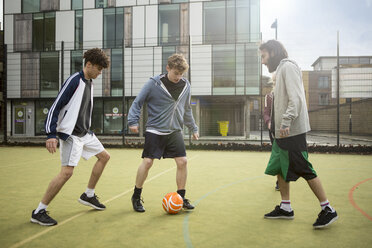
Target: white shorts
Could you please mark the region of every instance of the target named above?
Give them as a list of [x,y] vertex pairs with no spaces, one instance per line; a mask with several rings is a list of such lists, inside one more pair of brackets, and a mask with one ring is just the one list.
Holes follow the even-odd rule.
[[87,133],[84,137],[79,137],[74,135],[70,135],[66,141],[60,139],[60,146],[61,166],[77,166],[81,156],[86,160],[87,160],[91,157],[100,153],[104,151],[104,147],[95,135]]

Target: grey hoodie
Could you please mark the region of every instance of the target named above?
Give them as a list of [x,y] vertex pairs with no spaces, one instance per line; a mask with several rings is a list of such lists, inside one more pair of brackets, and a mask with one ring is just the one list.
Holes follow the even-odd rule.
[[138,95],[135,99],[129,111],[128,118],[128,122],[129,126],[138,126],[141,109],[144,103],[147,103],[148,121],[147,119],[146,130],[152,130],[164,133],[170,133],[176,131],[182,131],[184,123],[188,127],[191,132],[196,133],[198,132],[198,128],[193,117],[190,102],[191,97],[190,90],[190,84],[187,79],[182,78],[186,83],[176,102],[172,97],[162,82],[160,81],[161,75],[150,78],[148,82],[143,87]]
[[289,137],[305,133],[311,130],[309,120],[304,89],[301,70],[295,61],[288,59],[283,59],[278,66],[276,73],[276,85],[274,91],[274,102],[275,134],[276,139],[281,137],[279,131],[281,126],[285,126],[289,127],[290,134]]

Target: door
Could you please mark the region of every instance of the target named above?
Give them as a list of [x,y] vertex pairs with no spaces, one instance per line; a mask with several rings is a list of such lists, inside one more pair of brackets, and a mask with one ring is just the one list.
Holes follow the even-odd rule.
[[19,135],[24,135],[26,132],[26,108],[23,106],[15,106],[14,111],[14,134]]

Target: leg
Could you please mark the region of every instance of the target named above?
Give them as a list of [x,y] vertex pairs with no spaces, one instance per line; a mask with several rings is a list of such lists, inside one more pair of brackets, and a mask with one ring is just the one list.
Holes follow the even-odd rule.
[[148,173],[153,164],[153,158],[147,158],[145,157],[139,167],[137,173],[136,179],[135,190],[131,198],[133,209],[138,212],[145,212],[145,209],[142,204],[143,200],[141,200],[141,194],[143,185],[148,175]]
[[278,178],[279,189],[280,187],[281,199],[284,200],[288,200],[290,199],[289,184],[289,183],[285,181],[281,175],[280,174],[276,177]]
[[176,157],[175,160],[177,167],[176,177],[177,189],[180,190],[184,190],[186,185],[187,175],[187,158],[185,157]]
[[105,150],[95,156],[98,158],[98,159],[93,168],[92,171],[89,181],[88,186],[89,189],[94,189],[106,165],[110,158],[110,154]]
[[148,173],[153,164],[153,160],[155,159],[149,158],[144,158],[137,171],[136,182],[136,184],[135,184],[137,188],[142,188],[145,181],[148,175]]
[[61,169],[60,173],[51,181],[43,197],[41,202],[46,205],[50,205],[49,204],[58,193],[63,186],[69,179],[72,175],[73,174],[74,166],[62,166]]
[[327,200],[327,198],[324,190],[321,183],[320,179],[317,177],[316,177],[312,179],[307,181],[308,184],[315,195],[318,198],[319,202],[323,202]]

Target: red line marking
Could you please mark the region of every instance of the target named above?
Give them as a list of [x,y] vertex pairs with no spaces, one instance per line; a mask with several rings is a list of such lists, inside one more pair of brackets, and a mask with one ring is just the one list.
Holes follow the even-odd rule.
[[356,188],[360,185],[370,180],[372,180],[372,178],[367,178],[369,179],[366,179],[358,183],[351,188],[349,192],[349,200],[350,202],[353,206],[355,208],[359,211],[366,217],[370,220],[372,221],[372,217],[370,216],[359,207],[355,202],[353,198],[353,194]]

